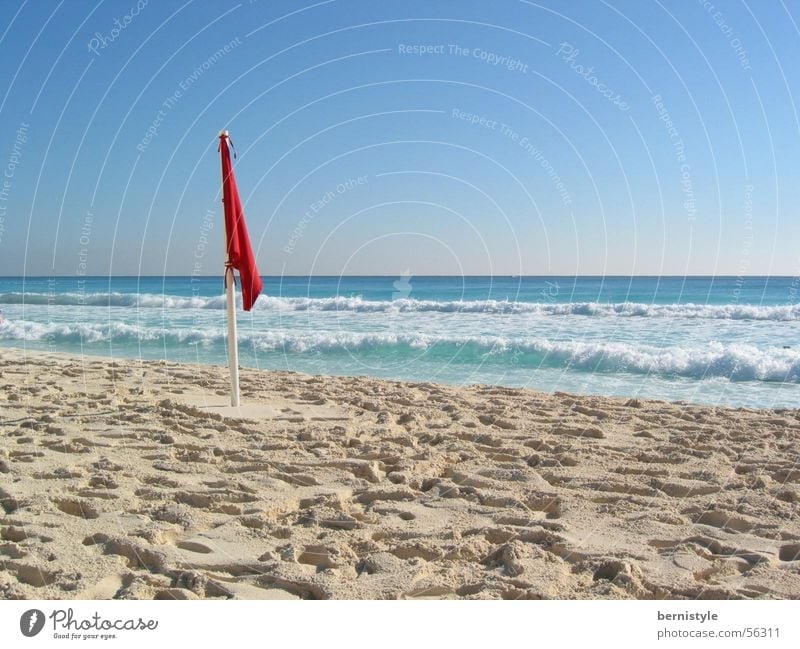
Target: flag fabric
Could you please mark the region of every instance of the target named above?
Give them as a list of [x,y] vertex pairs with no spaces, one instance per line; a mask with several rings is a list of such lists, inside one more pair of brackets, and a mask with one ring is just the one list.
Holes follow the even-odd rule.
[[227,239],[226,248],[228,257],[227,266],[239,270],[244,310],[249,312],[264,287],[256,264],[232,167],[227,133],[222,133],[220,137],[220,146],[222,165],[224,214]]

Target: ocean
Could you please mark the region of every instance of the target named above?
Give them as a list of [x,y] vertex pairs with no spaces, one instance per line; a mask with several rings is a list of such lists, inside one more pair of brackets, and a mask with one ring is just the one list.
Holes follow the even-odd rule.
[[[360,375],[416,381],[521,386],[541,390],[630,397],[647,397],[696,403],[771,408],[800,407],[800,279],[787,277],[425,277],[406,274],[393,277],[269,277],[253,312],[238,312],[240,365],[264,369],[285,369],[317,374]],[[191,363],[226,364],[225,302],[221,277],[0,277],[0,306],[6,319],[0,326],[0,346],[128,358],[161,359]]]

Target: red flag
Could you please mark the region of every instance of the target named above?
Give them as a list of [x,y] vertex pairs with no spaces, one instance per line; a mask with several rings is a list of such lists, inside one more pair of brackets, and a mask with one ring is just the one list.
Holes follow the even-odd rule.
[[227,243],[228,265],[238,270],[240,276],[244,310],[249,312],[263,288],[263,284],[259,274],[246,225],[239,195],[231,163],[227,132],[220,134],[220,147],[222,164],[223,194]]

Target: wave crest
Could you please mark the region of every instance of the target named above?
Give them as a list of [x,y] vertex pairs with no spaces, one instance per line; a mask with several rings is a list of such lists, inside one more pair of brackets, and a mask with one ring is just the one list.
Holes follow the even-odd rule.
[[[392,358],[413,361],[415,357],[424,356],[427,361],[434,362],[509,363],[535,371],[539,367],[559,367],[588,372],[624,372],[684,377],[696,379],[720,377],[741,381],[774,381],[800,383],[800,351],[775,347],[760,348],[749,344],[713,342],[695,347],[637,345],[619,342],[525,338],[515,339],[496,336],[465,336],[383,332],[361,333],[338,331],[325,332],[273,330],[262,332],[242,328],[239,344],[259,352],[381,354],[391,353]],[[197,344],[224,349],[226,331],[222,328],[186,329],[142,327],[120,323],[92,324],[41,323],[26,321],[13,321],[0,324],[0,340],[57,343],[149,343],[183,345]]]
[[[373,313],[414,313],[418,312],[510,314],[541,316],[634,317],[701,319],[787,321],[800,320],[800,305],[784,305],[766,306],[756,305],[656,304],[629,302],[613,303],[585,302],[563,303],[518,302],[498,300],[449,301],[408,299],[388,300],[366,300],[360,297],[339,296],[322,298],[262,296],[258,298],[255,309],[262,312],[281,311],[303,311]],[[65,293],[57,294],[16,292],[0,294],[0,304],[11,304],[122,307],[148,309],[152,308],[173,309],[225,309],[225,296],[202,297],[144,293]]]

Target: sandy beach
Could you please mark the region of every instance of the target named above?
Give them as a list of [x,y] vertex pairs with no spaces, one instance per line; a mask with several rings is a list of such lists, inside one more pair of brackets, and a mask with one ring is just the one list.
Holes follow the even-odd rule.
[[561,598],[797,598],[800,591],[800,410],[728,409],[492,387],[459,388],[433,384],[242,370],[242,409],[228,408],[226,368],[35,353],[3,348],[0,355],[0,598],[247,599],[475,598],[480,599]]

